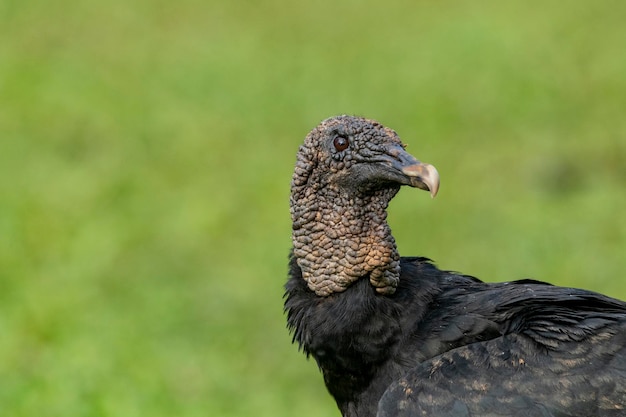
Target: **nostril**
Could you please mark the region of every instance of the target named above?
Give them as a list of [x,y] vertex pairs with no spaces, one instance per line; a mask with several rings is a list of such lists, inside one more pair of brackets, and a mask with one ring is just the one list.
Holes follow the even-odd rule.
[[390,148],[388,152],[389,152],[390,155],[396,158],[398,158],[402,150],[403,149],[396,147],[392,147],[394,148]]

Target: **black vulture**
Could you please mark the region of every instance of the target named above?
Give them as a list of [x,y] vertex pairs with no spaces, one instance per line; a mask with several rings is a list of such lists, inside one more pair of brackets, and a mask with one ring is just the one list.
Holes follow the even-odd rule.
[[430,191],[433,197],[439,188],[439,176],[434,166],[422,163],[409,154],[396,133],[375,121],[351,116],[338,116],[327,119],[309,133],[299,150],[291,184],[292,248],[284,304],[289,328],[300,348],[317,362],[327,387],[343,416],[448,416],[626,416],[626,303],[591,291],[555,286],[532,280],[488,284],[470,276],[439,270],[428,258],[400,257],[386,219],[386,207],[403,184]]

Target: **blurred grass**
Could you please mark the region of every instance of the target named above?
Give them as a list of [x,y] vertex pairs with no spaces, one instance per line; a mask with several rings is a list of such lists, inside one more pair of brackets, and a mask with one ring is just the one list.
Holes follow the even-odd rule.
[[529,276],[563,285],[580,286],[626,299],[626,216],[626,118],[626,35],[624,2],[486,2],[479,8],[467,2],[316,2],[311,4],[282,2],[120,1],[102,2],[65,0],[50,2],[5,0],[0,3],[0,328],[0,410],[4,416],[219,416],[339,416],[316,368],[291,346],[281,309],[290,237],[288,187],[297,145],[318,121],[333,114],[350,113],[375,118],[397,130],[415,155],[437,166],[442,176],[441,196],[431,202],[425,194],[404,190],[391,205],[390,220],[402,253],[430,256],[442,267],[470,273],[492,282]]

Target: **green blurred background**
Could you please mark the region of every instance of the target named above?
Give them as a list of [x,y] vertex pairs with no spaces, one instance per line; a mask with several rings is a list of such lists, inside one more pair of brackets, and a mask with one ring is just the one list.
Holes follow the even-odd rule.
[[0,7],[0,411],[3,416],[339,416],[315,366],[291,345],[281,308],[290,238],[288,187],[297,147],[309,130],[327,116],[344,113],[368,116],[396,129],[416,157],[438,166],[442,179],[441,194],[433,201],[425,193],[406,189],[392,202],[389,219],[402,254],[431,256],[443,268],[462,271],[492,282],[531,277],[564,285],[583,287],[626,299],[626,24],[626,2],[428,1],[182,1],[1,0]]

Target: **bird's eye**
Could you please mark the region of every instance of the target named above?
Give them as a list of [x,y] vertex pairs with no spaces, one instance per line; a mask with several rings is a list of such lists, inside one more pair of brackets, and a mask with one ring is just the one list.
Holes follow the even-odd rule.
[[342,151],[348,148],[350,144],[348,138],[346,137],[340,136],[336,136],[333,141],[334,148],[338,151]]

